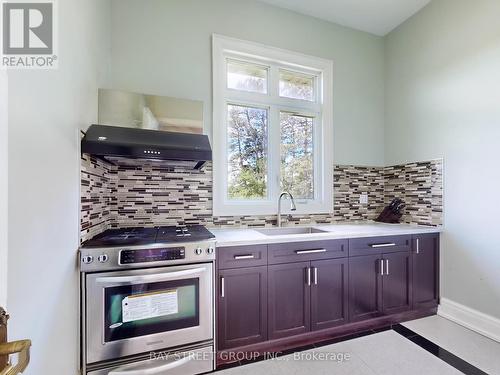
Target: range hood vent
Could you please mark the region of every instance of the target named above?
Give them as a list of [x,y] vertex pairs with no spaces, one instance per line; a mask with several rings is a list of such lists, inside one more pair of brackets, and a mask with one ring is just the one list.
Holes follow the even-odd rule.
[[91,124],[81,142],[81,152],[104,158],[119,165],[121,160],[131,162],[131,159],[153,161],[168,161],[168,165],[187,167],[199,169],[208,161],[212,161],[212,152],[208,137],[201,134],[182,133],[112,126],[96,125]]

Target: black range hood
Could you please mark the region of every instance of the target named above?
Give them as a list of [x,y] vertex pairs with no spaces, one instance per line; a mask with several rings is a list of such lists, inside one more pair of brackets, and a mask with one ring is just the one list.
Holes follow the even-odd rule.
[[91,125],[82,139],[81,144],[81,152],[101,157],[113,162],[122,159],[141,159],[153,161],[169,161],[173,165],[188,165],[195,169],[199,169],[208,161],[212,161],[212,152],[208,137],[201,134],[182,133],[113,126],[97,125]]

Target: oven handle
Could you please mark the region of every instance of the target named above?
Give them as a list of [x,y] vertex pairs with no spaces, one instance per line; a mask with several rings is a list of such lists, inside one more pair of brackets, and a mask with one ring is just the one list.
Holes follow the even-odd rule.
[[112,283],[127,284],[141,282],[150,282],[165,281],[170,280],[201,273],[207,270],[204,268],[196,268],[194,269],[190,269],[179,271],[157,274],[146,275],[130,276],[101,277],[97,278],[96,281],[98,283]]
[[161,374],[167,371],[181,366],[186,364],[192,360],[193,355],[188,355],[183,358],[166,364],[155,367],[147,368],[148,369],[133,370],[119,369],[119,368],[108,373],[108,375],[150,375]]

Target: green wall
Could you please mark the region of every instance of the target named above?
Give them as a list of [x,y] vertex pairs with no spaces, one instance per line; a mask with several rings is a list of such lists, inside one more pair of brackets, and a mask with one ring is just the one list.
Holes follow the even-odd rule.
[[444,157],[444,214],[445,230],[442,241],[442,296],[500,319],[500,254],[497,236],[498,205],[497,196],[500,183],[499,155],[500,127],[500,25],[500,2],[496,0],[434,0],[424,9],[386,37],[386,120],[385,137],[386,163],[393,163]]
[[334,99],[332,105],[334,109],[334,161],[341,164],[384,165],[383,134],[384,116],[383,39],[378,37],[254,1],[226,0],[141,0],[112,0],[111,84],[114,88],[200,100],[205,102],[204,116],[206,132],[211,135],[212,119],[212,100],[211,37],[212,33],[248,40],[333,60],[334,66]]

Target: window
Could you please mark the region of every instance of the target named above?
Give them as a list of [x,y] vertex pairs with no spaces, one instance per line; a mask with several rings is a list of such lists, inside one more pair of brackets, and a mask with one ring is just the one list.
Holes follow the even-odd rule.
[[231,60],[227,60],[227,88],[252,92],[267,93],[267,80],[268,72],[266,67],[239,61]]
[[213,58],[214,114],[213,125],[214,175],[214,214],[219,216],[234,215],[262,215],[275,214],[277,209],[277,199],[281,191],[288,191],[295,197],[298,213],[329,213],[333,210],[332,109],[332,62],[322,59],[230,38],[213,35]]
[[228,199],[263,199],[267,197],[267,164],[268,160],[267,153],[267,143],[268,133],[267,129],[268,117],[268,113],[267,109],[228,104],[227,109],[228,116],[227,123],[227,128],[228,186]]
[[295,72],[292,72],[284,70],[280,70],[279,92],[280,96],[288,98],[302,99],[303,100],[314,101],[314,85],[315,77]]
[[281,166],[280,170],[281,182],[281,190],[290,192],[295,198],[302,199],[314,199],[314,140],[313,136],[314,128],[314,117],[298,115],[285,112],[280,112],[281,139]]

